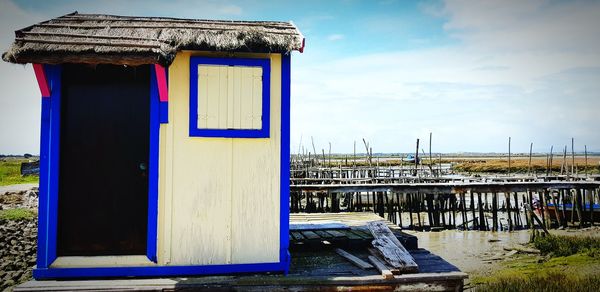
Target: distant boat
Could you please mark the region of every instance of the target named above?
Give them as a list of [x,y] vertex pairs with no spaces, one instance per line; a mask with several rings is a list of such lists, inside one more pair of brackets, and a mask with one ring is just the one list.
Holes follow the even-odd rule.
[[[562,213],[564,207],[564,214],[567,219],[570,219],[573,215],[574,220],[579,220],[576,210],[572,215],[573,210],[573,204],[564,204],[566,205],[558,204],[558,213]],[[590,221],[590,212],[591,208],[589,203],[581,206],[582,210],[581,211],[585,221]],[[547,207],[546,212],[552,220],[557,220],[556,216],[555,205],[550,202]],[[593,204],[593,210],[595,218],[600,218],[600,204]]]
[[415,155],[411,154],[408,154],[404,160],[405,162],[414,163],[416,159],[418,164],[420,162],[420,158],[415,158]]

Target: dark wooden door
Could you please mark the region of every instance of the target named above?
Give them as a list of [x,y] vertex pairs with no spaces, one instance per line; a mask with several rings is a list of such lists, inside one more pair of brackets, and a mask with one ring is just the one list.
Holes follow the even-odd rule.
[[110,65],[64,65],[62,79],[59,182],[58,197],[58,221],[57,256],[94,255],[139,255],[146,254],[148,190],[149,128],[150,66],[130,67]]

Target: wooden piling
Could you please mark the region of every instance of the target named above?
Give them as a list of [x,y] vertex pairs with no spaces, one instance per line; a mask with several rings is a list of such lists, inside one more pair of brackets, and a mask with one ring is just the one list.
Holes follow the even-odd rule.
[[530,144],[529,158],[528,167],[528,176],[531,176],[531,172],[532,168],[531,170],[532,153],[533,142],[531,143]]
[[417,139],[416,142],[415,160],[415,166],[413,175],[416,176],[417,176],[418,172],[418,165],[419,157],[418,159],[419,149],[419,139]]
[[504,193],[504,196],[506,201],[506,205],[507,219],[508,231],[512,231],[513,230],[511,214],[511,206],[510,197],[510,193]]
[[495,192],[493,192],[492,197],[492,216],[493,223],[492,221],[493,230],[491,231],[496,232],[498,229],[498,208],[497,193]]

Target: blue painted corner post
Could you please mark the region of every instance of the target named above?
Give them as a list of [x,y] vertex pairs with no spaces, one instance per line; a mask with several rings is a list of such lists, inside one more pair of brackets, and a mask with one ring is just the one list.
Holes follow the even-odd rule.
[[42,65],[46,74],[49,88],[51,93],[49,97],[42,97],[41,129],[40,150],[40,171],[38,217],[38,244],[37,268],[48,268],[52,262],[56,259],[56,238],[58,175],[59,166],[60,116],[61,88],[61,74],[62,69],[60,65]]
[[289,218],[290,208],[289,204],[290,196],[290,107],[291,65],[291,53],[286,54],[282,54],[281,83],[281,152],[280,162],[281,166],[280,189],[281,187],[280,212],[281,223],[280,230],[280,261],[284,266],[284,273],[288,274],[291,258],[289,251]]

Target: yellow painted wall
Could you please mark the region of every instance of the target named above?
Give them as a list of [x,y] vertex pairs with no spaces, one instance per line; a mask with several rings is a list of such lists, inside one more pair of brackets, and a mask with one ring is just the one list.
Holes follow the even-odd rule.
[[185,51],[178,54],[169,69],[169,123],[161,125],[160,138],[158,263],[172,265],[194,265],[279,262],[279,231],[281,112],[281,54],[234,54],[237,58],[271,58],[270,127],[270,138],[217,138],[189,137],[189,60],[192,55],[203,56],[228,57],[233,55],[213,52],[197,52]]

